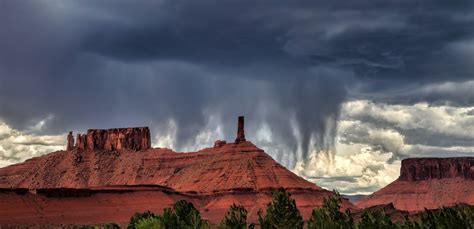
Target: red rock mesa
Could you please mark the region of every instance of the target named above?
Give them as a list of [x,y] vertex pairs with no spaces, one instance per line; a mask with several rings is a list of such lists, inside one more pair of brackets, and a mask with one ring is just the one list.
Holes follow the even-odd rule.
[[[290,192],[305,219],[310,216],[312,209],[321,205],[324,197],[333,194],[294,174],[275,161],[267,154],[249,141],[245,141],[243,116],[239,120],[236,143],[217,141],[214,147],[188,153],[176,153],[169,149],[150,147],[150,133],[148,128],[134,128],[99,130],[89,130],[86,135],[78,135],[75,146],[71,149],[69,143],[66,151],[58,151],[17,164],[0,169],[0,225],[25,225],[92,224],[114,222],[124,225],[135,212],[151,211],[159,213],[179,199],[185,199],[192,202],[200,211],[204,218],[216,224],[222,219],[229,206],[234,203],[243,205],[249,212],[248,218],[252,222],[257,222],[257,210],[264,209],[271,198],[271,190],[282,186]],[[342,204],[344,208],[357,208],[345,199]]]
[[393,203],[396,209],[407,211],[422,211],[426,208],[431,209],[439,208],[445,206],[451,206],[460,203],[474,204],[474,157],[460,157],[456,158],[412,158],[403,160],[400,172],[400,177],[389,185],[367,197],[360,200],[356,201],[356,205],[362,208],[378,205]]

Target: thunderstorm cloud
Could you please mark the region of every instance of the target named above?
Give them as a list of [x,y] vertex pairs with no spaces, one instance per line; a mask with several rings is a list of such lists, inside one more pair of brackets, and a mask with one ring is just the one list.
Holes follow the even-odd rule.
[[474,155],[474,148],[474,16],[474,2],[470,0],[444,1],[440,0],[356,1],[331,0],[315,1],[297,1],[281,0],[269,1],[229,0],[218,1],[164,0],[71,1],[53,0],[0,0],[0,167],[63,148],[67,131],[83,132],[89,128],[148,126],[152,129],[154,146],[165,146],[182,152],[212,145],[216,139],[233,140],[237,115],[245,115],[247,136],[290,170],[328,189],[337,188],[344,193],[371,193],[397,178],[401,159],[409,157]]

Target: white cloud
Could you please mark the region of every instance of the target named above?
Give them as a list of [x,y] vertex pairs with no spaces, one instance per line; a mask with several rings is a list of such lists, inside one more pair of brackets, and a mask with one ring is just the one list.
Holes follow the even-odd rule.
[[394,105],[379,103],[375,103],[364,100],[358,100],[345,103],[342,108],[342,120],[361,120],[369,123],[382,122],[390,126],[398,128],[402,130],[409,130],[420,129],[427,133],[436,134],[441,134],[453,137],[468,138],[474,139],[474,116],[468,114],[474,109],[474,107],[459,107],[444,105],[438,106],[430,105],[426,103],[419,103],[412,105]]
[[151,146],[154,147],[165,148],[174,149],[174,148],[176,144],[176,137],[178,128],[176,123],[177,122],[172,119],[170,119],[166,125],[162,126],[161,130],[167,130],[165,131],[158,131],[156,135],[154,140],[154,144]]
[[376,127],[370,123],[363,122],[359,120],[340,120],[338,127],[338,142],[341,143],[362,143],[374,146],[378,146],[382,147],[386,150],[392,152],[398,152],[405,144],[404,140],[405,138],[402,134],[397,131],[393,129],[387,128],[380,128]]
[[314,152],[310,155],[310,159],[305,162],[299,161],[293,171],[297,174],[304,177],[309,180],[314,182],[324,188],[331,189],[338,189],[341,193],[350,194],[367,194],[377,190],[395,180],[398,176],[400,165],[400,160],[391,161],[393,154],[389,152],[384,152],[373,148],[367,145],[359,144],[354,144],[350,145],[344,144],[338,144],[336,150],[343,153],[334,155],[323,152]]
[[412,157],[445,157],[474,155],[474,117],[473,113],[474,107],[437,106],[421,103],[410,105],[396,105],[360,100],[346,102],[342,105],[341,116],[338,125],[336,143],[334,152],[313,152],[308,160],[300,160],[292,171],[327,189],[337,189],[344,194],[368,194],[381,188],[393,181],[399,176],[400,163],[403,158]]
[[21,162],[29,158],[42,155],[59,150],[63,150],[66,142],[66,135],[44,135],[30,134],[16,130],[2,122],[0,125],[0,167],[3,167],[12,164]]

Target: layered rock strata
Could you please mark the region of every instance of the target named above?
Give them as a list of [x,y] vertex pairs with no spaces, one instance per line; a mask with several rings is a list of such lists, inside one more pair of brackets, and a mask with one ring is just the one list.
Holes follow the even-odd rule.
[[382,205],[392,203],[397,209],[405,211],[423,211],[425,208],[432,209],[463,203],[468,204],[474,204],[474,157],[459,157],[455,158],[412,158],[403,160],[400,171],[400,177],[392,183],[371,195],[359,200],[354,203],[362,208],[378,205]]
[[459,158],[411,158],[403,160],[402,163],[399,180],[404,181],[415,181],[436,179],[455,178],[459,178],[473,180],[474,178],[474,158],[468,158],[463,157]]

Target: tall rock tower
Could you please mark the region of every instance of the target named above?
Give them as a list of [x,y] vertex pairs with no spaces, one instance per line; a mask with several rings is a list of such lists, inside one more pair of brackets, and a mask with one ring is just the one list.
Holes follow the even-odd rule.
[[237,136],[235,140],[235,143],[238,144],[238,143],[246,141],[245,137],[244,128],[244,116],[239,116],[238,119],[238,123]]
[[67,143],[66,150],[68,150],[68,151],[73,149],[74,147],[74,140],[73,133],[74,132],[70,131],[67,137]]

